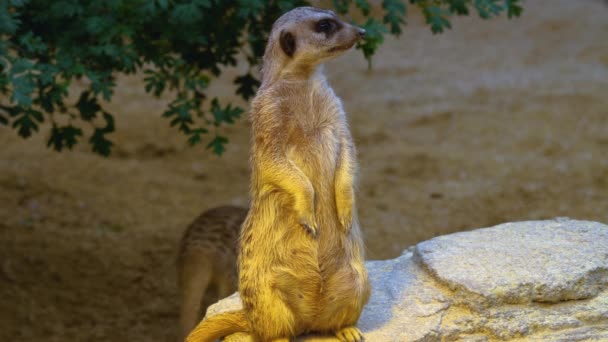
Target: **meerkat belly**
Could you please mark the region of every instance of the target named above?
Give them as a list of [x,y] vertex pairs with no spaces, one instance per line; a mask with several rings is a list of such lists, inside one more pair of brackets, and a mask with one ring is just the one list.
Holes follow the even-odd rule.
[[240,277],[240,290],[244,295],[244,304],[249,303],[260,310],[279,310],[274,298],[278,299],[297,315],[299,324],[310,325],[319,314],[319,304],[322,291],[322,283],[321,274],[318,263],[317,245],[314,239],[298,226],[298,222],[275,204],[285,202],[285,194],[277,192],[268,196],[254,205],[253,210],[244,225],[241,246],[239,277]]
[[304,136],[304,138],[298,137],[288,151],[288,156],[303,172],[311,182],[315,191],[316,213],[319,217],[316,219],[332,222],[322,222],[326,224],[333,224],[335,220],[335,193],[334,184],[339,143],[332,126],[322,126],[317,128],[311,129]]

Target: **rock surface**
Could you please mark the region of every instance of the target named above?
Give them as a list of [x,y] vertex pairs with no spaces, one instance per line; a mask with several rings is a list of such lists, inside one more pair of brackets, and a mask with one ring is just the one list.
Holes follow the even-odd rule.
[[[557,219],[555,220],[508,223],[489,228],[438,237],[421,243],[407,250],[398,258],[384,261],[371,261],[367,263],[373,289],[372,296],[358,323],[368,342],[521,340],[558,341],[608,340],[608,226],[595,222]],[[210,307],[208,315],[240,308],[240,300],[236,294]],[[330,337],[305,337],[299,341],[336,341]],[[248,341],[244,335],[234,334],[227,341]]]

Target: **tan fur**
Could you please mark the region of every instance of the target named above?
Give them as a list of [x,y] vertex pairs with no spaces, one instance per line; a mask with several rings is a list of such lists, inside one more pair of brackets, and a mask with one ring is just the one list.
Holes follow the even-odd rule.
[[178,281],[181,294],[180,333],[180,341],[183,341],[190,331],[194,328],[206,311],[207,307],[220,299],[228,296],[237,290],[236,253],[239,231],[247,213],[247,209],[230,206],[221,206],[204,212],[191,223],[185,231],[180,242],[177,264],[178,274]]
[[[239,290],[245,308],[241,311],[221,314],[202,321],[188,337],[187,342],[209,342],[233,332],[246,331],[258,341],[286,341],[295,336],[310,332],[334,334],[339,340],[351,342],[362,341],[363,337],[355,325],[370,294],[369,280],[364,265],[363,243],[357,218],[354,196],[354,181],[356,170],[355,150],[341,103],[321,72],[321,64],[349,49],[358,41],[363,30],[339,20],[332,12],[307,7],[293,10],[283,15],[273,26],[264,57],[262,84],[252,103],[251,207],[242,228],[239,249]],[[317,23],[324,18],[335,20],[342,28],[330,35],[314,31]],[[281,39],[286,32],[295,37],[295,52],[290,56],[283,47]]]

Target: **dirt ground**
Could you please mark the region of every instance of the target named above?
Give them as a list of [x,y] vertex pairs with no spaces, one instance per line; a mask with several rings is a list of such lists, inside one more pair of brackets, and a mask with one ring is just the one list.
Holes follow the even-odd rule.
[[[453,31],[434,37],[419,15],[412,12],[406,32],[398,39],[388,39],[375,58],[373,70],[369,70],[361,54],[355,51],[327,66],[327,71],[338,95],[343,98],[359,153],[361,176],[358,194],[359,214],[366,236],[369,259],[393,258],[408,246],[438,235],[511,221],[552,218],[562,216],[608,222],[608,5],[600,0],[538,0],[525,2],[524,18],[513,21],[464,18],[453,21]],[[175,248],[181,231],[201,210],[223,204],[246,204],[248,184],[248,127],[246,119],[222,131],[232,139],[227,152],[221,159],[200,148],[193,148],[159,116],[167,100],[153,100],[144,93],[140,77],[120,78],[114,102],[106,107],[117,114],[116,149],[110,158],[95,156],[84,143],[71,152],[55,153],[45,147],[46,132],[24,142],[10,129],[0,127],[0,341],[174,341],[176,334],[177,302],[174,263]],[[224,100],[234,100],[232,86],[225,81],[215,85],[212,91]],[[232,79],[238,71],[228,69],[226,79]]]

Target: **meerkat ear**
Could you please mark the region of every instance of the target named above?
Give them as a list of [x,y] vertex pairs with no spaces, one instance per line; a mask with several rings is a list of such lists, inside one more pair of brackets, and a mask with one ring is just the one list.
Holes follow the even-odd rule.
[[296,40],[294,35],[290,32],[282,31],[280,35],[280,44],[282,49],[287,56],[292,57],[295,52],[296,48]]

